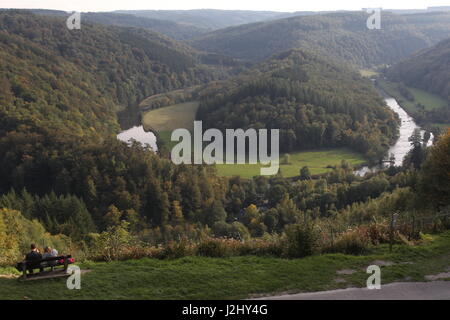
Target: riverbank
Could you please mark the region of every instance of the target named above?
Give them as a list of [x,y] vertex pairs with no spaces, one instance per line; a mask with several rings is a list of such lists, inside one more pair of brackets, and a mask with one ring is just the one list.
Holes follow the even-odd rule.
[[404,84],[392,82],[388,80],[379,78],[377,81],[377,85],[385,92],[396,99],[398,103],[410,116],[415,117],[416,122],[423,127],[428,127],[431,129],[438,127],[444,129],[450,127],[450,119],[446,122],[437,123],[426,121],[425,119],[421,119],[423,112],[429,112],[445,107],[450,107],[450,102],[435,94],[427,92],[423,90],[406,86]]
[[[195,114],[198,108],[198,102],[194,101],[165,107],[146,112],[142,117],[142,126],[135,127],[121,133],[118,138],[123,141],[133,138],[142,143],[149,143],[155,151],[158,139],[170,150],[177,142],[170,141],[170,132],[178,128],[186,128],[191,131],[195,118]],[[356,168],[355,174],[362,176],[369,172],[381,169],[380,165],[371,167],[363,165],[368,162],[362,155],[347,148],[337,148],[333,149],[294,152],[288,155],[280,155],[280,168],[284,177],[293,177],[298,176],[301,168],[307,166],[312,175],[322,174],[341,164],[343,159]],[[390,147],[387,153],[386,160],[395,158],[394,164],[400,167],[404,158],[411,148],[409,140],[415,129],[420,128],[415,122],[397,102],[394,98],[387,96],[385,100],[389,108],[399,115],[400,121],[399,136],[394,145]],[[260,174],[261,165],[243,164],[227,165],[216,165],[218,175],[227,177],[234,176],[240,176],[244,178],[251,178]],[[158,138],[153,134],[149,129],[158,133]]]

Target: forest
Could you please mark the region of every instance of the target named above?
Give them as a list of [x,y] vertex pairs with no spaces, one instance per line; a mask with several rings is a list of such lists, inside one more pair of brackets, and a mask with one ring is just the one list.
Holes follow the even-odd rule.
[[293,50],[280,54],[235,77],[220,85],[215,84],[200,97],[201,103],[196,117],[204,122],[204,126],[222,129],[231,128],[280,128],[280,152],[289,152],[314,148],[347,146],[362,153],[375,162],[383,157],[388,147],[396,136],[397,120],[394,113],[387,108],[369,80],[364,79],[350,69],[303,50]]
[[341,63],[349,63],[358,66],[370,66],[395,63],[416,51],[427,47],[447,38],[450,32],[450,12],[442,12],[407,14],[403,15],[383,11],[382,28],[377,32],[367,29],[366,22],[369,15],[364,12],[338,12],[315,15],[297,16],[270,21],[259,22],[218,30],[202,35],[190,42],[196,48],[237,58],[253,61],[260,61],[268,58],[274,54],[297,48],[308,49],[328,58],[339,59]]

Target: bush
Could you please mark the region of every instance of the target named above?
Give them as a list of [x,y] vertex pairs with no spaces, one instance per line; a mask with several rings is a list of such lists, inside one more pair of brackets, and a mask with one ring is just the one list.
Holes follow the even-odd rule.
[[179,241],[172,241],[167,244],[162,250],[158,257],[158,258],[165,259],[175,259],[193,255],[194,251],[192,246],[186,239],[182,239]]
[[294,258],[299,258],[308,256],[312,255],[316,252],[318,243],[318,234],[313,224],[296,224],[288,227],[286,231],[286,239],[287,243],[286,252],[287,257]]
[[332,247],[325,251],[332,252],[337,252],[346,254],[359,255],[366,253],[368,249],[369,243],[369,239],[366,234],[363,233],[358,229],[354,230],[349,230],[339,236],[337,240]]
[[210,257],[225,257],[227,254],[227,246],[224,240],[211,238],[207,238],[209,239],[202,240],[197,246],[197,255],[201,256]]
[[102,256],[105,261],[120,260],[122,255],[124,255],[128,247],[132,246],[133,239],[128,230],[128,224],[126,221],[122,221],[120,225],[110,227],[105,231],[100,234],[90,234],[91,242],[95,243],[94,244],[94,252],[97,254]]

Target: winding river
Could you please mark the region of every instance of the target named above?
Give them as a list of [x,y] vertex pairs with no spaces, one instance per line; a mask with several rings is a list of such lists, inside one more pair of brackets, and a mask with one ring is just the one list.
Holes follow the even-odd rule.
[[[395,165],[400,166],[404,158],[411,148],[409,139],[413,133],[415,129],[420,128],[414,121],[397,102],[393,97],[385,97],[385,100],[388,107],[398,114],[401,121],[399,132],[399,137],[395,144],[391,146],[388,152],[387,160],[393,156],[395,157]],[[153,132],[145,131],[142,125],[137,125],[121,132],[117,137],[120,140],[129,143],[131,138],[145,145],[147,144],[155,151],[157,151],[157,138]],[[390,165],[390,162],[371,167],[366,166],[359,169],[355,172],[356,175],[363,176],[369,172],[374,172]],[[433,136],[431,135],[428,145],[433,144]],[[425,133],[422,130],[422,135]]]
[[[401,121],[398,140],[389,148],[388,155],[386,161],[393,156],[395,157],[395,166],[401,166],[404,158],[411,149],[411,145],[409,139],[415,130],[420,128],[415,122],[397,102],[394,98],[390,97],[385,97],[385,101],[388,107],[398,114]],[[380,165],[370,167],[366,166],[354,172],[358,175],[363,176],[369,172],[375,172],[383,167],[387,167],[391,164],[387,162]],[[432,133],[428,142],[428,146],[432,145],[433,141],[433,136]],[[421,132],[423,137],[425,132],[423,129]]]

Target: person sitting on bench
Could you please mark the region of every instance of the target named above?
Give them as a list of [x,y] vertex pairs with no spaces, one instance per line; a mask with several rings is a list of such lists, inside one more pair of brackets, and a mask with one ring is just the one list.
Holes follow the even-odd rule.
[[[27,255],[26,253],[25,260],[28,262],[38,261],[42,259],[42,255],[41,254],[34,243],[33,242],[30,246],[31,250]],[[30,274],[34,273],[32,268],[27,268]],[[40,272],[44,271],[43,270],[42,266],[41,268],[40,266]]]
[[[58,257],[58,251],[55,249],[48,246],[44,249],[43,259]],[[44,262],[46,265],[44,266],[51,267],[51,268],[53,272],[53,267],[57,265],[57,261],[56,260],[52,261]]]

